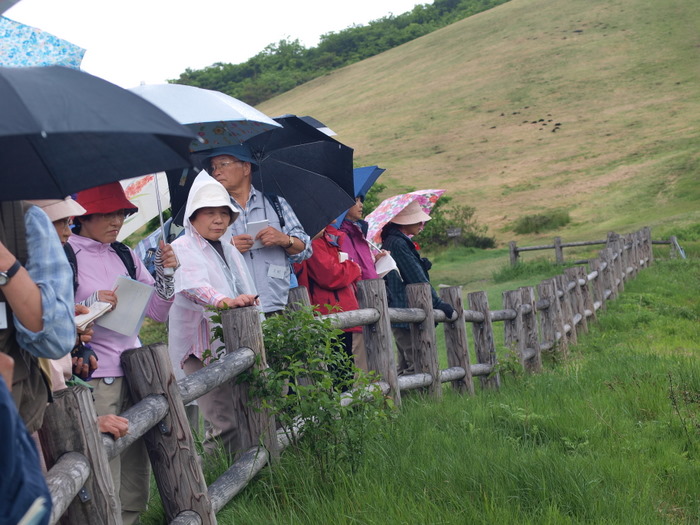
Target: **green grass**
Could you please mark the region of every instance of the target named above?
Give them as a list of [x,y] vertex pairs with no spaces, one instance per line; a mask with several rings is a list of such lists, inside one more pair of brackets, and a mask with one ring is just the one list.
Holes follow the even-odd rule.
[[[218,522],[256,524],[379,523],[577,523],[642,524],[693,523],[700,521],[700,476],[700,324],[700,258],[662,259],[628,283],[620,298],[610,302],[565,361],[546,356],[543,373],[529,376],[517,370],[503,371],[501,391],[482,391],[478,383],[475,397],[458,396],[446,384],[443,399],[436,401],[413,392],[404,396],[401,411],[367,447],[360,470],[353,476],[339,471],[331,483],[318,479],[304,454],[286,450],[279,464],[265,470],[217,516]],[[143,524],[162,523],[156,508],[144,517]],[[506,350],[497,342],[498,355],[502,360]],[[499,323],[494,324],[496,333],[503,331]]]
[[[700,521],[698,468],[700,464],[700,346],[700,261],[662,261],[652,270],[642,272],[573,350],[568,362],[547,363],[544,373],[532,376],[506,375],[501,392],[478,392],[475,397],[461,397],[449,391],[438,402],[415,395],[406,396],[399,416],[366,454],[365,465],[355,477],[339,473],[335,484],[320,484],[307,469],[303,457],[287,454],[279,465],[266,471],[221,514],[220,521],[227,523],[584,523],[687,523]],[[675,406],[669,397],[673,389],[678,393]]]

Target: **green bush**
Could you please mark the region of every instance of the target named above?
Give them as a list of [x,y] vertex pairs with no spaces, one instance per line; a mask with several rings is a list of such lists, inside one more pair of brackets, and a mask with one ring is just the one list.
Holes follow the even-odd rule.
[[571,220],[568,212],[561,210],[555,210],[547,213],[524,216],[516,220],[512,228],[515,233],[520,234],[538,233],[553,230],[569,224]]
[[[263,408],[269,410],[288,433],[292,446],[312,461],[322,477],[330,480],[339,472],[355,472],[360,464],[369,441],[383,428],[390,413],[391,402],[377,389],[366,390],[373,378],[355,367],[351,357],[347,356],[340,342],[341,330],[333,328],[329,319],[318,316],[311,307],[300,307],[300,309],[266,319],[263,323],[264,344],[269,368],[264,371],[251,371],[241,376],[239,380],[250,382],[252,395],[262,400]],[[290,430],[303,421],[303,433],[299,436]]]

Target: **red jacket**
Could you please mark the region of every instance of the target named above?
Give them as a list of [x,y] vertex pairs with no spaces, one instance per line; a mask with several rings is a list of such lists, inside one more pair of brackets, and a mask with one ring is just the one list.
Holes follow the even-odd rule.
[[[341,263],[339,259],[340,245],[345,234],[332,226],[328,226],[323,236],[312,241],[313,255],[301,263],[294,263],[294,269],[298,279],[298,284],[307,288],[311,303],[315,305],[315,310],[323,314],[341,311],[350,311],[360,308],[355,294],[355,283],[361,278],[361,270],[358,264],[348,260]],[[362,327],[354,327],[344,331],[355,332],[362,332]],[[341,310],[330,311],[325,305],[339,306]]]

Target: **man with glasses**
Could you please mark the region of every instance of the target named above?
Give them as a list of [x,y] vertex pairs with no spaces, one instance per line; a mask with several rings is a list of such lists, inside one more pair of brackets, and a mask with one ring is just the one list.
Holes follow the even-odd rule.
[[243,145],[216,148],[207,154],[209,174],[225,187],[231,198],[232,204],[241,212],[223,240],[232,239],[234,245],[243,255],[260,297],[262,310],[268,317],[282,310],[286,307],[291,276],[290,262],[300,263],[312,255],[311,240],[286,200],[278,196],[264,195],[253,187],[251,180],[252,166],[255,162],[249,149]]

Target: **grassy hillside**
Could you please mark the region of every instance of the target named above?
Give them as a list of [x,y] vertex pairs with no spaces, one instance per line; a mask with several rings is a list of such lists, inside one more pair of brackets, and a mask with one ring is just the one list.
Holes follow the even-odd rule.
[[[377,164],[387,169],[381,180],[389,186],[386,196],[409,188],[444,187],[455,197],[455,202],[477,207],[477,218],[502,242],[520,238],[507,229],[516,218],[557,208],[569,211],[573,223],[554,233],[567,239],[589,239],[611,230],[626,232],[647,224],[659,232],[700,221],[699,146],[700,126],[700,3],[695,0],[514,0],[380,55],[318,79],[259,106],[266,114],[312,114],[338,132],[338,139],[355,148],[356,165]],[[521,241],[536,241],[534,234]]]

